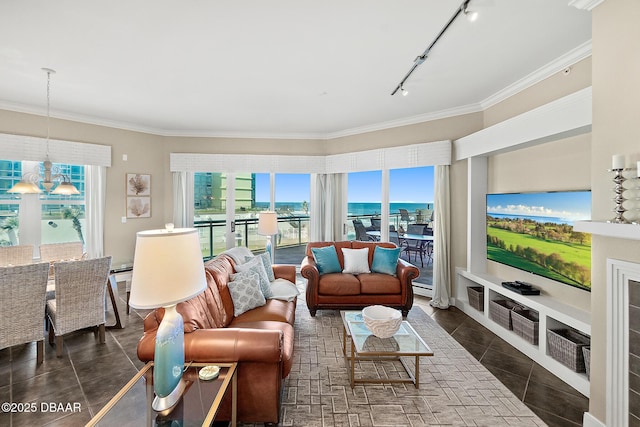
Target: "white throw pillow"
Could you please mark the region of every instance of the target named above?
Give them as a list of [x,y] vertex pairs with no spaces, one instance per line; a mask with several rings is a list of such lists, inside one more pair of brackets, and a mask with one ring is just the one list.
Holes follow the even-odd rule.
[[241,275],[237,275],[236,280],[233,280],[228,283],[228,287],[234,306],[234,316],[236,317],[251,309],[265,305],[266,301],[264,296],[259,286],[259,279],[256,273],[251,272],[250,274],[239,276]]
[[235,268],[236,272],[239,273],[248,271],[252,271],[258,274],[259,280],[259,286],[262,291],[265,298],[267,298],[271,295],[270,286],[269,287],[270,282],[268,276],[264,267],[263,261],[261,257],[254,257],[254,258],[241,265],[236,265]]
[[344,259],[344,266],[343,273],[357,274],[364,273],[370,273],[369,262],[369,248],[355,249],[342,248],[343,255]]
[[272,295],[269,299],[275,299],[287,301],[293,301],[300,293],[296,285],[288,280],[281,278],[277,278],[271,283],[271,287]]

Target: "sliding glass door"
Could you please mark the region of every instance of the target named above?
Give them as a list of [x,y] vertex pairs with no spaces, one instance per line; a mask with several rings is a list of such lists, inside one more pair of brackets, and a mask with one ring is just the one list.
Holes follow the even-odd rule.
[[[309,240],[310,174],[282,174],[256,173],[230,174],[205,172],[194,174],[194,225],[200,229],[205,257],[212,257],[234,246],[245,246],[254,252],[261,252],[265,249],[268,236],[260,236],[257,232],[260,211],[275,210],[278,215],[278,234],[272,238],[277,256],[284,255],[285,249],[304,247]],[[304,249],[297,252],[303,253]]]
[[[348,174],[348,194],[347,198],[348,202],[347,211],[347,236],[349,240],[366,240],[368,235],[361,233],[360,222],[368,231],[375,230],[380,231],[382,207],[381,201],[382,189],[382,171],[377,171],[355,172]],[[354,221],[358,226],[358,231],[354,225]]]

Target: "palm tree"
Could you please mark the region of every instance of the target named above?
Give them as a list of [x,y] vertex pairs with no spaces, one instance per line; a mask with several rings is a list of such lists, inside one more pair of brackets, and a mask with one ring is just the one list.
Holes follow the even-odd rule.
[[5,231],[9,239],[10,245],[13,246],[18,244],[16,232],[19,228],[19,220],[17,216],[11,216],[6,218],[5,218],[0,227],[4,231]]
[[83,212],[81,209],[69,207],[65,207],[63,211],[63,219],[71,219],[73,228],[75,229],[81,241],[84,245],[84,240],[82,231],[82,227],[81,223],[79,219],[82,216]]

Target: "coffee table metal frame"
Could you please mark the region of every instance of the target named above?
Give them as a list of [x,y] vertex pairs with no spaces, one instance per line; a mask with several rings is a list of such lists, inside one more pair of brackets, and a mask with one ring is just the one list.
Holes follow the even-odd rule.
[[[211,362],[209,363],[186,363],[185,369],[202,367],[210,365],[216,365],[222,368],[228,368],[227,372],[217,394],[214,399],[204,420],[201,426],[210,426],[213,422],[224,396],[230,385],[232,394],[232,409],[230,426],[236,427],[237,401],[237,363],[221,363]],[[86,427],[92,427],[99,424],[102,419],[127,393],[153,366],[153,362],[148,362],[85,426]],[[151,401],[148,402],[148,410],[152,412],[151,407]]]
[[[434,356],[430,348],[407,321],[403,321],[399,330],[393,337],[387,339],[392,340],[401,334],[410,336],[416,345],[412,349],[402,348],[395,350],[367,351],[358,340],[354,340],[352,336],[373,336],[362,320],[355,320],[360,311],[346,310],[341,312],[343,324],[343,341],[342,348],[346,363],[350,373],[350,384],[352,388],[358,383],[413,383],[416,388],[420,386],[419,369],[419,361],[421,356]],[[404,379],[376,378],[355,378],[355,362],[362,360],[399,360],[410,378]],[[415,363],[415,369],[413,373],[403,357],[414,357]],[[351,340],[350,354],[347,354],[347,337]]]

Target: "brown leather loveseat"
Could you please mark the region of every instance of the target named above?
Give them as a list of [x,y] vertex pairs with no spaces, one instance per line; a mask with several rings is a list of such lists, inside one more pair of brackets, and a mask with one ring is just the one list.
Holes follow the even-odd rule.
[[[418,268],[399,258],[393,274],[386,274],[378,272],[355,274],[342,272],[345,267],[345,260],[342,249],[361,249],[368,248],[368,267],[372,267],[376,245],[383,248],[397,248],[393,243],[382,242],[343,241],[341,242],[311,242],[307,245],[306,256],[301,265],[301,275],[308,280],[306,291],[306,302],[311,316],[315,316],[317,309],[360,309],[370,305],[383,305],[402,310],[403,317],[407,315],[413,304],[413,297],[412,280],[419,276]],[[321,274],[311,249],[331,246],[335,247],[341,271]]]
[[[183,317],[185,333],[185,361],[204,362],[238,362],[238,373],[237,421],[278,424],[283,381],[289,374],[293,362],[294,332],[293,327],[295,316],[296,300],[267,299],[265,305],[251,309],[235,317],[232,297],[227,285],[236,265],[235,258],[222,254],[204,264],[208,287],[203,293],[187,301],[178,304],[177,309]],[[144,334],[138,345],[138,356],[141,361],[152,361],[154,356],[155,334],[165,310],[159,307],[144,319]],[[274,278],[283,278],[295,284],[296,278],[295,265],[273,265]],[[230,396],[226,396],[221,409],[215,419],[230,420]]]

